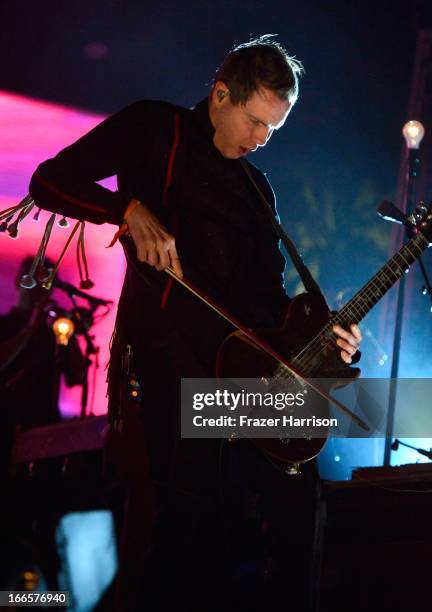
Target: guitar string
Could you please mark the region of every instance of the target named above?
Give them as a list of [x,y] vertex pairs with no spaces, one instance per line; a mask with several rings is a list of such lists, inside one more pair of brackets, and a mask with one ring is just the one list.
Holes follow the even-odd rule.
[[[320,334],[307,345],[303,349],[294,360],[305,360],[309,354],[308,351],[315,352],[316,355],[326,350],[330,344],[334,344],[335,337],[334,333],[330,331],[330,326],[334,325],[335,322],[343,321],[343,316],[341,319],[341,314],[345,311],[350,314],[350,309],[345,309],[343,308],[340,314],[336,316],[333,320],[329,321],[327,325],[321,330]],[[376,276],[376,280],[377,284],[381,273],[388,280],[389,280],[385,272],[386,268],[395,275],[396,281],[390,281],[389,287],[386,287],[385,281],[383,284],[385,289],[384,293],[380,296],[378,290],[378,299],[371,301],[371,307],[367,304],[365,312],[363,314],[360,304],[358,306],[359,312],[356,312],[355,306],[351,306],[355,314],[360,314],[361,315],[357,320],[358,323],[369,311],[372,306],[380,300],[383,296],[395,283],[402,275],[405,269],[401,269],[398,264],[397,257],[400,254],[403,260],[404,258],[402,254],[405,250],[404,246],[400,250],[390,261],[395,264],[400,273],[396,273],[388,264],[384,265],[380,272],[378,272],[372,280],[373,282],[368,283],[365,288],[367,288],[366,291],[360,291],[355,297],[365,296],[368,302],[370,297],[368,294],[369,289],[374,289],[374,280]],[[428,244],[428,242],[420,231],[418,235],[409,242],[406,249],[413,258],[413,261],[418,258],[411,253],[408,245],[411,243],[417,247],[421,254]],[[272,210],[266,199],[254,180],[249,170],[246,165],[242,163],[242,165],[261,198],[269,210]],[[330,336],[332,342],[323,345],[322,338],[323,332]],[[426,245],[423,249],[416,245],[415,241],[417,238],[421,239],[422,237],[426,244]],[[309,364],[317,358],[311,356],[309,359]],[[427,213],[430,213],[430,206],[429,205]],[[299,358],[304,352],[304,356]],[[430,218],[430,214],[429,215],[428,219]],[[316,347],[315,349],[314,343]]]
[[[352,314],[357,315],[357,321],[361,320],[370,309],[393,285],[395,281],[389,278],[385,273],[386,268],[391,271],[397,280],[401,277],[406,268],[399,266],[398,257],[404,260],[407,265],[407,261],[402,254],[406,247],[403,247],[400,252],[396,253],[392,260],[386,264],[352,299],[351,302],[355,301],[361,294],[366,295],[368,303],[364,311],[360,304],[356,308],[353,304],[349,309],[346,304],[339,313],[330,321],[324,326],[319,335],[303,348],[301,352],[291,361],[291,365],[296,365],[307,369],[309,364],[314,362],[319,353],[323,352],[334,343],[335,335],[329,329],[336,323],[342,323],[346,320],[353,320]],[[282,364],[275,370],[278,376],[285,374],[286,377],[290,377]],[[407,249],[414,262],[417,257],[410,251],[409,245]],[[391,267],[390,262],[396,265],[398,272],[397,274]],[[329,336],[329,342],[323,344],[323,336]],[[428,244],[426,240],[426,244],[423,249],[413,242],[421,253]],[[378,282],[383,285],[376,296],[376,288],[379,289]],[[381,280],[381,277],[385,278],[389,284]],[[371,296],[370,290],[374,291]],[[421,239],[419,235],[418,242]]]
[[[388,278],[384,272],[386,268],[392,272],[398,280],[406,270],[399,265],[401,257],[407,265],[407,261],[402,254],[405,250],[409,252],[414,261],[418,256],[414,255],[409,248],[409,244],[405,247],[392,258],[391,262],[397,266],[398,274],[390,267],[390,262],[383,267],[351,301],[354,301],[362,294],[367,297],[368,303],[365,312],[362,312],[363,309],[359,303],[357,310],[354,305],[349,308],[344,307],[321,331],[320,335],[313,339],[294,359],[298,365],[299,361],[304,367],[313,362],[321,351],[325,351],[332,342],[329,342],[323,345],[322,336],[331,333],[329,328],[336,323],[344,322],[347,315],[351,315],[351,321],[353,312],[356,315],[362,315],[357,319],[360,320],[369,311],[371,306],[379,300],[395,282]],[[373,294],[371,300],[370,290],[375,289],[380,281],[380,276],[385,277],[390,283],[388,287],[385,282],[380,283],[384,286],[385,291],[378,298]],[[426,244],[424,248],[420,248],[413,240],[412,245],[416,246],[421,254],[428,244],[425,239]],[[419,233],[418,242],[424,237]],[[303,353],[307,354],[302,357]],[[304,358],[309,356],[309,359]]]
[[[361,315],[358,319],[359,321],[369,311],[371,306],[379,300],[395,282],[388,278],[384,271],[386,268],[394,274],[397,280],[401,277],[406,268],[400,266],[400,259],[403,259],[406,265],[407,261],[402,254],[404,249],[401,252],[397,253],[392,260],[392,263],[396,265],[399,274],[396,274],[394,270],[390,267],[390,262],[383,267],[383,268],[351,301],[355,301],[362,293],[367,299],[367,306],[364,313],[360,303],[357,308],[353,305],[349,308],[344,307],[321,331],[320,335],[313,339],[294,359],[298,364],[299,362],[305,367],[314,360],[319,353],[327,349],[331,342],[323,344],[322,335],[331,335],[329,328],[336,323],[343,322],[348,315],[352,318],[352,314]],[[376,289],[379,283],[383,284],[385,291],[380,295],[376,296]],[[412,243],[421,253],[428,244],[425,239],[426,244],[424,248],[420,248],[415,242]],[[414,261],[417,257],[410,250],[408,245],[407,249]],[[388,280],[389,286],[384,282],[380,280],[381,275]],[[418,241],[425,237],[419,235]],[[369,294],[372,289],[375,294]]]
[[[406,245],[400,249],[388,263],[384,265],[378,273],[352,298],[351,302],[353,302],[361,296],[366,298],[366,307],[364,311],[362,306],[358,303],[357,307],[353,304],[348,309],[346,304],[342,309],[332,320],[327,323],[317,336],[308,343],[293,360],[294,365],[299,365],[306,369],[314,362],[320,353],[324,353],[334,342],[335,337],[334,333],[330,331],[330,327],[337,323],[344,323],[347,316],[355,315],[354,321],[360,321],[381,298],[401,277],[406,269],[401,263],[401,259],[409,267],[428,246],[428,242],[421,232]],[[419,251],[418,255],[411,253],[410,246],[415,246]],[[323,336],[334,336],[327,342],[323,344]],[[395,276],[396,280],[389,278],[385,272],[389,271]],[[406,251],[410,254],[412,261],[405,259]],[[417,243],[423,241],[425,246],[421,247]],[[392,265],[396,266],[398,273],[390,266]],[[388,285],[381,278],[382,277],[390,284]],[[378,284],[382,285],[381,290]],[[378,288],[378,298],[376,294]],[[381,291],[384,286],[384,292]]]
[[[397,280],[401,277],[406,268],[399,266],[398,257],[404,260],[405,264],[408,262],[402,254],[405,247],[391,259],[391,262],[397,266],[398,274],[391,268],[390,263],[386,264],[351,301],[355,301],[356,298],[362,294],[368,296],[368,303],[364,313],[362,307],[358,304],[357,310],[353,305],[349,308],[344,307],[321,331],[319,335],[303,348],[301,352],[291,361],[291,365],[296,365],[305,370],[308,366],[314,362],[321,352],[324,353],[328,347],[334,344],[335,336],[329,329],[336,323],[342,323],[348,320],[353,320],[352,313],[358,314],[357,320],[359,321],[370,309],[391,287],[396,282],[388,278],[384,271],[386,268],[391,271]],[[378,286],[379,281],[384,288],[381,294],[378,291],[378,298],[375,292],[371,301],[370,290]],[[276,375],[281,376],[290,377],[283,365],[276,369]],[[415,242],[411,243],[422,253],[428,243],[425,239],[426,245],[421,249]],[[414,254],[410,251],[409,246],[406,249],[410,254],[414,262],[418,256]],[[381,275],[387,279],[388,285],[380,280]],[[323,342],[323,336],[327,336],[331,339],[326,343]],[[419,242],[422,237],[418,237]]]
[[[335,341],[336,335],[329,329],[334,325],[340,323],[344,323],[345,319],[349,317],[353,321],[358,322],[367,311],[366,307],[363,313],[363,308],[359,303],[358,306],[353,305],[348,308],[344,308],[328,322],[316,337],[307,345],[303,349],[295,358],[295,362],[304,368],[308,370],[308,365],[314,361],[319,352],[324,351]],[[373,302],[374,295],[373,292],[378,285],[371,283],[362,292],[366,297],[367,303]],[[323,337],[329,337],[329,342],[323,344]],[[360,292],[352,299],[354,300],[359,298],[361,294]],[[384,288],[387,288],[387,284],[383,283]]]

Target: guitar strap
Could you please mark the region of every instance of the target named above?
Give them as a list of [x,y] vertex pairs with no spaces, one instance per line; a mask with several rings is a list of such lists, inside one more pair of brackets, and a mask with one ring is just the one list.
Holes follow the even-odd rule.
[[274,211],[264,194],[257,184],[246,161],[241,159],[240,162],[245,172],[258,194],[264,205],[264,209],[271,223],[279,238],[282,242],[294,265],[307,291],[317,293],[322,295],[321,289],[312,276],[309,270],[303,261],[294,244],[282,226],[278,221]]
[[[246,161],[241,159],[240,163],[264,205],[264,209],[273,227],[291,259],[301,279],[306,290],[309,292],[320,294],[324,297],[319,286],[304,263],[293,242],[277,219],[275,212],[260,188],[257,184]],[[169,157],[169,159],[163,194],[163,204],[167,206],[168,197],[168,193],[172,180],[173,168],[180,137],[180,116],[176,112],[175,117],[174,137]],[[172,287],[173,279],[170,278],[165,289],[162,299],[161,308],[165,307],[168,296]]]

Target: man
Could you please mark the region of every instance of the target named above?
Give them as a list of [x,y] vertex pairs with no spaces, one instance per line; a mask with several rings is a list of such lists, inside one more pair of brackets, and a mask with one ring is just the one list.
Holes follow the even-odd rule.
[[[266,497],[258,484],[231,475],[254,466],[251,473],[259,473],[264,462],[251,448],[243,454],[216,440],[179,440],[180,377],[214,377],[216,351],[232,328],[162,271],[171,265],[178,276],[187,278],[248,327],[275,328],[281,324],[289,301],[283,286],[284,260],[278,248],[278,239],[255,187],[240,161],[268,142],[274,130],[282,128],[297,98],[301,63],[289,56],[271,37],[267,36],[234,48],[219,68],[209,96],[191,111],[164,102],[144,101],[135,103],[109,118],[71,146],[38,167],[29,189],[39,207],[97,223],[110,222],[122,226],[122,243],[129,263],[119,305],[110,366],[110,420],[117,425],[123,418],[124,390],[121,385],[122,365],[132,356],[142,398],[141,421],[144,425],[157,518],[147,572],[146,592],[150,592],[155,584],[172,583],[189,594],[222,588],[218,576],[238,595],[252,592],[272,574],[264,560],[271,560],[281,588],[283,572],[280,556],[257,551],[261,546],[265,520],[258,510],[245,511],[251,499]],[[362,336],[354,325],[349,331],[335,326],[343,362],[350,364]],[[247,162],[252,178],[274,209],[274,195],[264,175]],[[95,182],[116,173],[119,191],[112,193]],[[229,517],[223,501],[227,489],[241,511]],[[199,578],[186,589],[188,562]],[[244,534],[240,545],[232,546],[233,531]],[[254,537],[258,540],[253,552],[245,553]],[[178,564],[167,569],[170,558]],[[241,482],[248,491],[241,495]],[[251,533],[244,525],[254,524]]]

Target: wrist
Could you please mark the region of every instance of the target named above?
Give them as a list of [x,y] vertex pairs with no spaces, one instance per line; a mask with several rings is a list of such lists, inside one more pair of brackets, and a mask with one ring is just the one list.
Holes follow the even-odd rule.
[[136,199],[132,199],[129,204],[124,213],[123,218],[123,224],[129,225],[128,224],[128,219],[133,212],[137,207],[141,205],[141,201],[140,201]]
[[111,242],[108,246],[108,248],[112,247],[116,243],[118,239],[124,235],[129,235],[129,223],[131,215],[142,203],[136,199],[132,199],[124,212],[123,217],[122,223],[118,230],[115,234]]

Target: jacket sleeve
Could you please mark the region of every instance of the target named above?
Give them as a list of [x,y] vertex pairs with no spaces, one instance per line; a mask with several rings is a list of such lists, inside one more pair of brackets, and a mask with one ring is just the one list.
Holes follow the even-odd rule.
[[114,192],[97,184],[101,180],[141,165],[145,173],[146,151],[158,137],[156,131],[167,117],[167,109],[160,103],[149,101],[138,101],[106,119],[77,141],[60,152],[55,157],[40,164],[31,178],[29,191],[38,207],[71,217],[99,224],[106,222],[120,225],[126,208],[131,199],[138,196],[122,190]]

